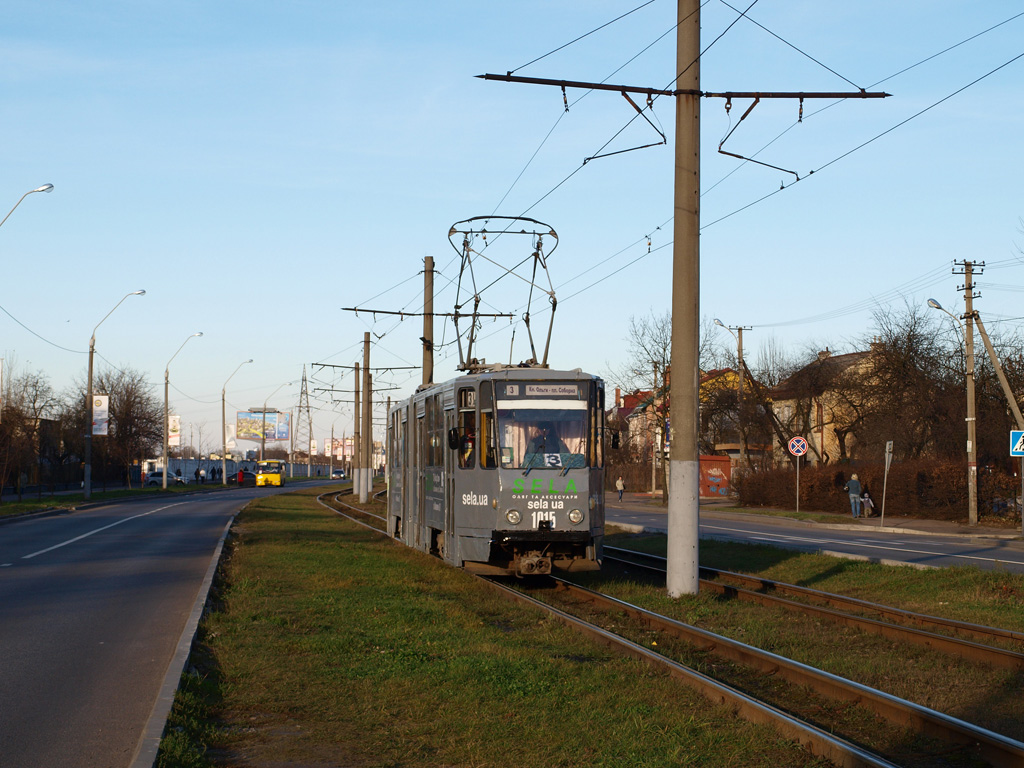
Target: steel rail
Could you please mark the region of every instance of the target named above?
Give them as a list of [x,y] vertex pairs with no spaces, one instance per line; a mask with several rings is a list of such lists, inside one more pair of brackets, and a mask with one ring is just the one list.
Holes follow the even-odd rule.
[[[913,643],[954,655],[967,660],[981,662],[1008,669],[1024,669],[1024,654],[951,636],[939,634],[923,629],[891,623],[792,600],[767,593],[723,584],[702,578],[700,586],[725,596],[826,618],[840,624],[868,631],[886,637]],[[887,615],[898,617],[909,613],[894,608],[848,599],[853,602],[847,604],[863,608],[883,609]],[[608,551],[616,548],[605,547],[605,559],[665,573],[663,566],[651,566],[608,555]],[[996,628],[990,628],[953,621],[946,622],[939,619],[932,625],[941,628],[973,627],[977,630],[991,629],[995,633],[1001,632]],[[750,583],[761,583],[767,580],[708,569],[701,566],[701,571],[723,575],[729,578],[735,575]],[[630,557],[636,556],[664,562],[659,556],[629,552]],[[910,614],[922,622],[931,618],[920,614]],[[1006,637],[1002,634],[989,634],[984,637]],[[840,604],[845,598],[835,596]]]
[[729,706],[740,717],[754,723],[772,725],[787,738],[796,741],[816,756],[823,757],[844,768],[895,768],[895,764],[863,748],[831,734],[701,673],[647,649],[642,646],[530,596],[485,577],[478,577],[516,601],[542,610],[595,641],[612,649],[618,653],[636,658],[680,680],[713,702]]
[[569,591],[573,597],[598,605],[601,609],[620,611],[656,630],[669,633],[717,656],[783,679],[791,683],[808,687],[827,698],[857,703],[890,722],[948,743],[953,743],[976,750],[976,754],[993,765],[1007,768],[1024,764],[1024,743],[884,692],[778,655],[661,615],[618,599],[592,591],[556,578],[560,589]]
[[[750,585],[755,585],[762,590],[801,596],[837,607],[846,606],[868,611],[919,626],[949,629],[968,634],[978,639],[1000,639],[1024,642],[1024,632],[988,626],[941,617],[917,613],[885,605],[755,576],[700,566],[700,570],[710,575]],[[634,557],[650,559],[665,564],[666,558],[656,555],[605,545],[604,550]]]
[[[327,492],[316,497],[316,501],[322,506],[338,515],[373,531],[386,535],[386,530],[367,523],[341,511],[324,502],[323,498],[331,495],[334,492]],[[386,518],[380,516],[373,513],[364,511],[352,506],[338,500],[338,497],[342,495],[350,495],[352,492],[336,493],[332,502],[342,506],[366,516],[385,522],[386,527]]]

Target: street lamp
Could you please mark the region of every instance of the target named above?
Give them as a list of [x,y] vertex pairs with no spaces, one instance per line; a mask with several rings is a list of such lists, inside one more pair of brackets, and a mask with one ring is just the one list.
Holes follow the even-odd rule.
[[[145,295],[145,290],[138,290],[127,294],[106,314],[94,328],[90,339],[89,348],[87,394],[87,428],[85,436],[84,455],[84,480],[83,487],[85,500],[89,500],[91,496],[92,452],[92,440],[94,424],[93,377],[94,365],[95,336],[98,328],[128,297]],[[50,191],[41,187],[37,191]],[[44,185],[51,189],[53,185]]]
[[222,471],[221,476],[222,482],[226,483],[226,439],[226,388],[227,384],[243,365],[253,363],[253,358],[246,361],[243,361],[227,379],[222,390],[222,436],[223,440],[222,461]]
[[281,388],[294,384],[294,382],[289,381],[276,388],[265,400],[263,405],[262,416],[263,423],[262,424],[261,435],[260,458],[261,462],[264,458],[264,453],[266,438],[266,413],[267,403]]
[[22,201],[30,194],[38,192],[43,192],[50,193],[53,189],[53,185],[48,183],[29,191],[22,195],[22,196],[0,223],[1,227]]
[[191,338],[204,336],[202,332],[197,332],[186,338],[186,339],[170,359],[165,367],[165,379],[164,396],[165,394],[164,413],[163,448],[163,469],[162,486],[165,491],[167,487],[168,463],[169,427],[168,396],[169,380],[169,365]]
[[[967,397],[967,447],[968,469],[968,516],[970,525],[976,525],[978,520],[977,501],[977,446],[976,429],[973,330],[969,324],[965,326],[961,318],[954,315],[944,308],[934,298],[929,298],[927,302],[928,306],[943,312],[955,320],[963,332],[965,348],[966,391]],[[966,315],[963,319],[970,319],[971,315]]]
[[740,466],[744,467],[747,463],[746,436],[742,428],[743,422],[743,406],[744,402],[743,393],[744,367],[743,348],[743,330],[752,330],[752,327],[739,326],[735,327],[726,326],[720,319],[715,318],[713,323],[725,329],[737,339],[738,375],[737,393],[738,399],[738,406],[737,410],[738,418],[737,422],[740,433]]

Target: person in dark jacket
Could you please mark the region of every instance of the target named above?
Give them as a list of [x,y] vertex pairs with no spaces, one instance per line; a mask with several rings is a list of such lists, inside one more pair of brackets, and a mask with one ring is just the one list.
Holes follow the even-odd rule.
[[861,509],[861,497],[862,489],[857,474],[853,473],[844,489],[848,492],[850,501],[853,519],[859,518]]

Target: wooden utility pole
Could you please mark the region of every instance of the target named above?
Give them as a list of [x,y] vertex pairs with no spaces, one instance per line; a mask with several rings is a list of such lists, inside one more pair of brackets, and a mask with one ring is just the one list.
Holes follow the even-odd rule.
[[978,525],[977,472],[977,442],[975,396],[974,333],[973,327],[975,314],[973,308],[974,289],[973,278],[974,262],[965,260],[960,263],[964,277],[964,286],[965,312],[963,316],[965,323],[965,349],[967,416],[968,511],[969,525]]

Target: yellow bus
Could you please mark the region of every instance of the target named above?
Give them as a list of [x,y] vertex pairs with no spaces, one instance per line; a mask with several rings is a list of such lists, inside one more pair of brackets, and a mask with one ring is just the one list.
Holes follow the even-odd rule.
[[256,486],[283,486],[285,483],[285,462],[277,460],[264,460],[258,462],[256,474]]

